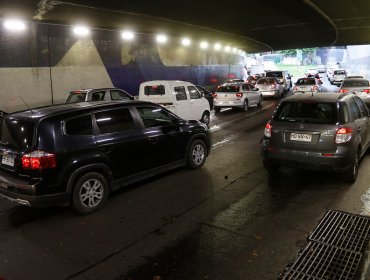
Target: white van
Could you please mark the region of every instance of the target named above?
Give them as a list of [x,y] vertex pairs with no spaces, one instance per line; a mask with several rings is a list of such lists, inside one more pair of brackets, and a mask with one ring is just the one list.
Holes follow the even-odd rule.
[[139,95],[139,100],[152,102],[163,106],[185,120],[199,120],[208,125],[210,121],[210,106],[208,101],[202,95],[192,83],[184,81],[164,80],[157,80],[155,81],[148,81],[140,84]]

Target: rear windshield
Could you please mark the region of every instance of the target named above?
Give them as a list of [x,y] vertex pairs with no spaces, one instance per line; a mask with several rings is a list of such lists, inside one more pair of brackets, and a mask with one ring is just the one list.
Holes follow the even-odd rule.
[[278,121],[293,122],[312,123],[327,124],[336,124],[338,120],[338,116],[336,107],[336,103],[327,103],[305,102],[283,102],[278,109],[273,119]]
[[369,81],[365,80],[355,80],[353,81],[349,80],[345,80],[344,82],[343,80],[342,87],[365,87],[369,86]]
[[71,92],[68,98],[67,99],[66,103],[74,103],[81,102],[85,101],[86,96],[86,92]]
[[346,73],[345,70],[335,70],[334,73],[336,75],[344,75]]
[[150,86],[145,86],[144,89],[144,94],[147,95],[164,95],[165,93],[165,89],[164,85],[152,85]]
[[315,79],[298,79],[296,83],[298,85],[314,85],[315,83]]
[[239,91],[239,86],[237,85],[232,85],[228,86],[222,86],[218,87],[218,88],[216,92],[239,92],[240,90]]
[[273,78],[269,79],[261,78],[263,79],[259,79],[257,83],[258,84],[271,84],[275,82],[275,80]]
[[272,72],[267,72],[266,75],[266,77],[274,77],[281,78],[283,77],[283,73],[280,71],[270,71]]
[[12,117],[5,117],[0,124],[0,144],[6,146],[12,147],[21,150],[23,150],[31,147],[33,142],[33,138],[35,125],[35,122],[31,120],[16,119]]

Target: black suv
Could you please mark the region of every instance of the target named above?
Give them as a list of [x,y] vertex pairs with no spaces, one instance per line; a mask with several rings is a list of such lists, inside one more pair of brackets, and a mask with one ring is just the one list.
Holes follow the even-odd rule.
[[134,97],[125,91],[121,89],[117,88],[100,88],[96,89],[83,89],[79,90],[71,91],[65,103],[74,103],[88,101],[107,101],[116,100],[114,101],[123,100],[134,100]]
[[362,100],[354,94],[326,93],[297,93],[293,96],[287,97],[280,104],[265,128],[261,149],[264,165],[267,170],[275,172],[279,166],[286,166],[304,169],[333,171],[343,173],[344,178],[347,182],[354,183],[357,177],[360,158],[364,156],[370,144],[370,115],[368,109]]
[[8,114],[0,124],[0,195],[24,205],[34,206],[71,205],[79,212],[86,214],[101,208],[107,200],[110,191],[165,171],[186,165],[191,168],[198,168],[203,165],[210,151],[210,139],[207,126],[197,121],[184,121],[161,106],[147,102],[123,101],[110,102],[78,103],[46,107]]

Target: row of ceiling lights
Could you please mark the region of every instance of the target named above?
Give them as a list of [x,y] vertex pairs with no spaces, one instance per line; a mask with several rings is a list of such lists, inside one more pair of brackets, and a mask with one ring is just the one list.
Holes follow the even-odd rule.
[[[4,26],[7,30],[20,32],[25,30],[26,26],[25,22],[18,20],[4,20]],[[212,48],[217,51],[224,51],[228,53],[232,53],[239,54],[245,56],[246,54],[242,50],[232,47],[228,45],[224,46],[219,43],[215,43]],[[90,35],[90,29],[85,26],[73,26],[73,33],[78,36],[83,37]],[[134,40],[135,36],[134,32],[126,30],[121,32],[121,36],[123,40],[130,41]],[[168,42],[168,37],[163,34],[157,34],[156,37],[156,42],[160,44],[164,44]],[[191,46],[192,42],[190,38],[181,38],[181,44],[186,47]],[[204,50],[209,49],[209,43],[205,41],[199,42],[199,47]]]

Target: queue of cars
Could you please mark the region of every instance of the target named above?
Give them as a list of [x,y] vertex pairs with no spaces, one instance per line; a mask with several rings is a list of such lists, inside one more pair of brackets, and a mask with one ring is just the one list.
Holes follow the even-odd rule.
[[[132,183],[177,167],[186,166],[194,169],[202,166],[210,152],[211,142],[208,127],[212,104],[217,114],[225,107],[238,108],[246,112],[250,106],[261,106],[264,96],[282,98],[292,85],[291,76],[285,71],[268,71],[265,76],[257,80],[255,86],[242,80],[231,80],[219,86],[214,93],[185,81],[173,81],[161,80],[144,82],[140,86],[138,100],[123,90],[115,88],[85,89],[70,92],[66,104],[39,108],[8,114],[0,112],[0,195],[23,205],[34,206],[69,205],[82,214],[88,214],[103,207],[111,191]],[[261,149],[264,167],[275,174],[280,166],[289,166],[297,168],[327,170],[342,173],[345,180],[352,183],[356,180],[360,161],[370,144],[369,111],[362,99],[370,93],[369,82],[362,78],[344,78],[339,93],[321,93],[321,84],[315,76],[297,79],[292,92],[302,92],[282,100],[265,128]]]

